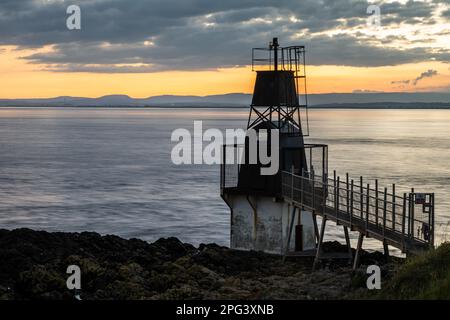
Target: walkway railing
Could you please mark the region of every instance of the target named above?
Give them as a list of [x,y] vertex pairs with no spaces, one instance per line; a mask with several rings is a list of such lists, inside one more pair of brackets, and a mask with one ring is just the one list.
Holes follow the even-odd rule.
[[387,187],[380,190],[376,179],[373,187],[369,184],[364,184],[362,176],[356,181],[349,178],[348,173],[343,181],[334,171],[333,179],[308,173],[297,175],[290,172],[282,171],[282,196],[287,200],[313,211],[318,215],[324,216],[361,233],[389,243],[405,252],[416,247],[434,246],[434,193],[415,193],[414,188],[408,193],[397,194],[394,184],[389,192]]

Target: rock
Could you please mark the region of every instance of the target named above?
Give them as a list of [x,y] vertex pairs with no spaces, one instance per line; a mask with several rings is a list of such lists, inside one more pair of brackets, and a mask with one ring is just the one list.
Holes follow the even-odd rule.
[[[0,229],[0,299],[74,299],[74,292],[67,289],[66,284],[67,277],[66,270],[69,265],[78,265],[81,270],[81,296],[83,300],[98,299],[312,299],[341,299],[354,290],[359,290],[363,278],[352,277],[351,269],[344,263],[326,262],[327,267],[310,274],[312,259],[306,258],[290,259],[283,264],[279,256],[252,251],[248,252],[233,250],[213,244],[203,244],[196,248],[175,238],[160,239],[152,244],[138,239],[126,240],[116,236],[102,236],[93,232],[71,233],[51,233],[26,229],[10,231]],[[323,245],[329,251],[346,252],[346,247],[336,242]],[[381,256],[374,254],[364,253],[361,259],[362,263],[377,261]],[[390,267],[384,267],[383,272],[390,273]]]
[[51,266],[35,265],[29,270],[20,273],[19,278],[16,284],[16,294],[26,299],[53,299],[59,300],[70,296],[69,292],[66,288],[66,282],[61,273],[53,270]]

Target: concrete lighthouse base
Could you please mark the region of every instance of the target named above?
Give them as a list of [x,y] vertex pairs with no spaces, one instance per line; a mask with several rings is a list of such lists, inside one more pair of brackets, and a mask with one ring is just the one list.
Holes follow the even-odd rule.
[[[283,201],[276,200],[272,197],[262,196],[253,196],[230,194],[224,194],[223,197],[231,209],[231,248],[242,250],[253,250],[276,254],[284,254],[289,232],[289,226],[292,220],[293,208],[291,205]],[[315,241],[316,237],[312,213],[308,211],[303,211],[299,215],[297,210],[294,226],[289,247],[289,251],[294,251],[297,238],[297,244],[300,236],[303,250],[315,249]],[[301,231],[295,225],[302,225]],[[298,232],[302,234],[296,234],[296,228]]]

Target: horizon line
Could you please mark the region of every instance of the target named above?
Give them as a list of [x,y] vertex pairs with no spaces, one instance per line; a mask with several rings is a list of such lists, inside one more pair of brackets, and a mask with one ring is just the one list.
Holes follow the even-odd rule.
[[[37,98],[36,97],[16,98],[4,98],[0,97],[0,100],[40,100],[62,98],[72,98],[93,99],[97,99],[101,98],[114,96],[121,97],[125,97],[136,100],[149,99],[159,97],[189,97],[204,98],[216,96],[237,95],[251,95],[254,93],[236,92],[230,92],[228,93],[221,93],[205,95],[185,94],[164,94],[141,97],[134,97],[127,94],[117,93],[106,94],[98,96],[87,96],[65,95],[54,96]],[[335,95],[344,94],[352,94],[356,95],[369,94],[450,94],[450,91],[366,91],[362,90],[357,92],[337,92],[315,93],[309,93],[308,96],[326,95],[337,94]]]

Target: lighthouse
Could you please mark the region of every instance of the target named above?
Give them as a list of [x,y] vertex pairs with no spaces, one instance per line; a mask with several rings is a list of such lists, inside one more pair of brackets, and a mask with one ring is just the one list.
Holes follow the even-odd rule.
[[[349,262],[351,261],[355,270],[358,266],[364,238],[371,238],[382,242],[385,256],[389,258],[389,245],[407,254],[434,248],[434,193],[417,193],[413,187],[410,192],[399,193],[394,182],[391,188],[385,187],[380,189],[377,178],[372,184],[361,176],[355,180],[347,173],[343,180],[333,171],[332,177],[328,177],[328,146],[321,144],[307,144],[304,138],[309,136],[308,106],[306,78],[305,48],[301,46],[281,47],[276,37],[266,48],[254,48],[252,54],[252,64],[256,77],[253,97],[248,118],[247,133],[242,143],[223,145],[220,186],[221,196],[230,209],[230,245],[233,249],[254,250],[283,255],[315,255],[313,270],[321,263],[326,224],[332,222],[343,228]],[[350,232],[359,233],[354,255],[351,247]],[[228,161],[230,155],[238,154],[239,162]],[[320,233],[316,220],[320,216]],[[279,166],[272,166],[274,158]]]
[[[306,144],[304,138],[309,135],[306,77],[305,48],[301,46],[281,47],[276,37],[266,48],[253,48],[252,53],[252,67],[256,74],[253,97],[250,107],[247,125],[247,136],[244,144],[223,145],[223,156],[233,151],[244,156],[241,163],[229,163],[225,161],[221,166],[221,196],[230,209],[230,245],[232,249],[264,251],[268,253],[281,254],[288,252],[299,252],[316,248],[318,233],[314,211],[292,206],[290,202],[284,200],[283,191],[285,184],[290,182],[283,178],[283,173],[288,172],[306,177],[315,175],[326,178],[328,170],[327,157],[328,149],[326,145]],[[276,171],[266,175],[261,172],[268,165],[259,159],[256,163],[249,160],[253,151],[261,149],[271,150],[271,158],[277,157],[279,165]]]

